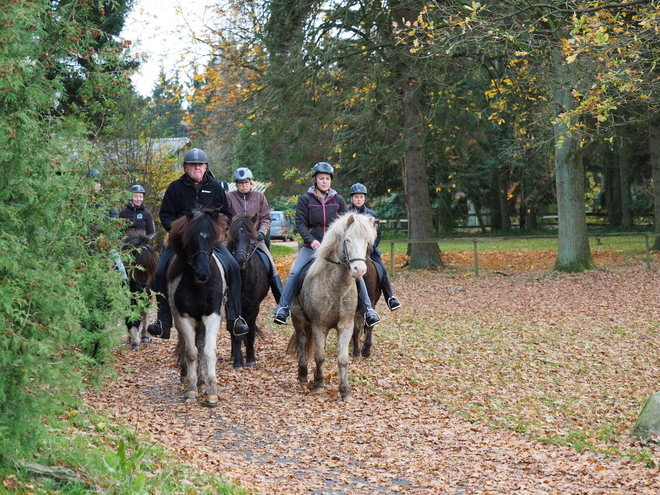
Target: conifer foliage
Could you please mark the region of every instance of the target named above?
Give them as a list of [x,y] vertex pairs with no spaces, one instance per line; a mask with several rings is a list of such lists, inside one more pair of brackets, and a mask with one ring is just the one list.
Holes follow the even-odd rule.
[[[39,438],[38,434],[46,414],[58,412],[67,405],[76,392],[103,369],[102,363],[108,361],[110,345],[122,331],[118,325],[124,315],[128,298],[112,259],[112,253],[118,246],[120,225],[108,217],[109,204],[103,194],[92,192],[93,179],[86,177],[88,170],[102,168],[87,145],[80,117],[62,117],[57,109],[66,95],[62,78],[51,71],[53,64],[67,59],[75,50],[84,51],[88,41],[83,38],[58,44],[43,42],[73,23],[89,23],[84,2],[66,18],[58,18],[49,0],[8,0],[0,4],[0,271],[0,436],[0,460],[13,457],[19,448],[30,448]],[[93,36],[97,25],[85,24],[81,32]]]

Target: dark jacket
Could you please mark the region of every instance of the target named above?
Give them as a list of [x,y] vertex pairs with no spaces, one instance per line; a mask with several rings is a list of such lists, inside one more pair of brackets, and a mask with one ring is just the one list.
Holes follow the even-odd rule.
[[165,230],[169,232],[174,221],[185,213],[186,209],[194,209],[199,207],[216,208],[226,215],[229,223],[232,217],[231,207],[222,186],[207,173],[202,181],[196,186],[190,179],[187,174],[183,174],[180,178],[170,183],[164,195],[159,215],[160,220]]
[[334,189],[330,189],[325,201],[321,202],[314,193],[314,188],[312,185],[306,193],[300,196],[298,202],[296,210],[295,221],[298,232],[304,240],[304,246],[311,247],[311,244],[315,239],[321,242],[329,225],[339,216],[346,212],[346,205],[342,196],[337,193]]
[[131,224],[127,229],[137,229],[151,239],[155,236],[155,226],[152,213],[142,204],[139,206],[134,206],[132,202],[129,202],[126,207],[121,210],[119,214],[119,218],[130,220]]
[[[353,212],[368,215],[374,217],[372,218],[377,218],[374,211],[366,207],[366,205],[362,205],[359,209],[352,205],[347,208],[347,212]],[[377,248],[381,240],[381,231],[380,222],[377,225],[377,236],[375,241],[372,248]]]

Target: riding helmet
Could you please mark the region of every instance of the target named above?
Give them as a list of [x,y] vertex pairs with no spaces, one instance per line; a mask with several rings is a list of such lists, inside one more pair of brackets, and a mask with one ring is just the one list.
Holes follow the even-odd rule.
[[367,187],[360,183],[354,183],[350,188],[349,196],[350,195],[351,196],[354,194],[362,194],[367,195]]
[[241,168],[236,169],[233,175],[233,179],[235,183],[236,182],[247,180],[253,180],[253,175],[249,168],[243,167],[239,167]]
[[101,175],[100,171],[96,169],[92,169],[87,173],[87,177],[90,178],[91,178],[95,181],[100,181],[101,179]]
[[187,151],[184,156],[183,161],[183,166],[187,163],[206,163],[208,166],[208,159],[206,153],[202,150],[198,148],[194,148]]
[[134,185],[130,188],[130,192],[133,193],[141,193],[145,194],[146,192],[144,188],[140,185]]
[[334,171],[333,166],[326,162],[319,162],[314,165],[312,172],[312,179],[319,173],[324,173],[329,174],[333,179],[334,175]]

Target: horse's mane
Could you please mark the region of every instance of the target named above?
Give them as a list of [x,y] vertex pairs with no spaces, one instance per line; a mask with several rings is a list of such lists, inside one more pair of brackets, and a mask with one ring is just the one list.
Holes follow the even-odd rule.
[[256,222],[258,218],[258,214],[251,215],[240,215],[232,217],[232,221],[227,233],[227,249],[232,252],[234,247],[238,242],[239,230],[241,226],[245,227],[250,233],[251,241],[256,242],[257,240],[257,227]]
[[179,254],[186,252],[192,241],[201,232],[206,232],[213,240],[213,244],[220,242],[226,229],[226,218],[218,209],[194,209],[192,210],[187,210],[185,214],[172,223],[172,227],[169,233],[169,241],[175,253]]
[[[150,243],[150,238],[137,229],[129,229],[123,243],[121,250],[122,252],[131,250],[134,258],[133,263],[126,264],[126,268],[129,274],[129,277],[139,282],[144,283],[155,278],[155,274],[158,263],[158,256],[155,250]],[[134,269],[135,265],[143,267],[143,269]]]
[[[314,259],[324,258],[339,261],[343,258],[343,245],[342,241],[346,237],[367,239],[370,246],[374,244],[377,233],[370,216],[354,213],[346,213],[335,220],[328,229],[319,248],[314,252]],[[315,262],[310,268],[307,276],[311,276],[323,269],[321,264]]]

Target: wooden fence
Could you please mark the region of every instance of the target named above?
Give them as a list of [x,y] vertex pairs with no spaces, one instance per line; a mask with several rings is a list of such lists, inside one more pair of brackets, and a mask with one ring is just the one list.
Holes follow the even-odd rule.
[[[477,277],[479,274],[479,260],[478,256],[479,252],[478,246],[479,242],[506,241],[511,241],[525,239],[557,239],[557,236],[546,236],[530,236],[474,238],[443,238],[420,240],[381,240],[380,245],[390,244],[390,272],[394,273],[395,269],[394,244],[404,244],[433,243],[440,244],[444,242],[461,242],[472,243],[473,247],[474,267],[474,272]],[[650,238],[658,237],[660,234],[652,233],[621,233],[619,234],[597,234],[587,236],[596,238],[632,236],[645,236],[646,263],[649,270],[651,267]]]

